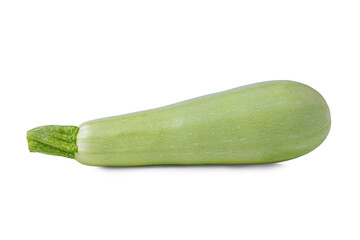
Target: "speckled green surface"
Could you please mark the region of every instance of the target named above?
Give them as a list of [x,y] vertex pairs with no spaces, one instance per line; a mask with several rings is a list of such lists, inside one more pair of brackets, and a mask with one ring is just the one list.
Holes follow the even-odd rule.
[[48,126],[43,126],[32,129],[27,132],[28,145],[30,152],[38,152],[46,154],[53,155],[61,156],[71,158],[75,158],[75,154],[78,150],[76,143],[76,137],[79,130],[78,126],[68,126],[50,125],[46,125]]
[[77,138],[77,143],[79,150],[75,155],[76,160],[87,165],[120,166],[176,164],[252,164],[278,162],[295,158],[305,154],[311,151],[321,144],[328,134],[330,127],[330,114],[329,109],[324,99],[317,91],[306,85],[291,81],[270,81],[241,87],[189,100],[160,108],[87,122],[81,125]]

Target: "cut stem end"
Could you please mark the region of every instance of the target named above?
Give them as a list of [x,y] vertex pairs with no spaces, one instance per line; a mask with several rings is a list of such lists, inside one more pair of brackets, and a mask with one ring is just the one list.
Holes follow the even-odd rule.
[[39,152],[45,154],[60,156],[75,159],[75,154],[78,150],[76,143],[76,137],[79,130],[78,126],[69,126],[51,125],[47,125],[28,130],[27,135],[28,145],[30,152]]

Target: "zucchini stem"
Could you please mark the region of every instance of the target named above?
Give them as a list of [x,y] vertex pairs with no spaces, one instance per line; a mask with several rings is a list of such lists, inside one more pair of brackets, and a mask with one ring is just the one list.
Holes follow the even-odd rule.
[[51,155],[61,156],[74,159],[75,158],[75,154],[78,150],[76,143],[76,137],[79,130],[78,126],[71,126],[49,125],[45,125],[47,126],[42,126],[29,130],[27,134],[28,145],[30,152],[38,152]]

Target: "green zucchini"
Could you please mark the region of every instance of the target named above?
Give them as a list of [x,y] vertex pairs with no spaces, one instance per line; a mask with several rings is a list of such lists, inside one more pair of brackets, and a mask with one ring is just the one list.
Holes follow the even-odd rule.
[[95,120],[81,124],[80,127],[51,125],[38,127],[28,131],[27,138],[30,151],[73,158],[82,164],[99,166],[175,165],[206,164],[248,164],[271,163],[289,160],[303,155],[313,150],[321,144],[329,133],[331,121],[329,109],[325,100],[317,91],[306,85],[292,81],[279,80],[258,83],[200,97],[155,109]]

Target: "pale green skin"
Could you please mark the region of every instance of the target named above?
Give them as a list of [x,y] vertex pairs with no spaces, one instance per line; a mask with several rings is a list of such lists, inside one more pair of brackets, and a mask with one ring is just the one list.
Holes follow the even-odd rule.
[[253,164],[278,162],[295,158],[310,152],[321,144],[329,133],[331,121],[329,109],[324,99],[318,92],[306,85],[291,81],[270,81],[241,87],[189,100],[160,108],[86,122],[79,127],[76,144],[78,149],[74,156],[76,160],[86,165],[107,166],[172,165],[209,164]]

